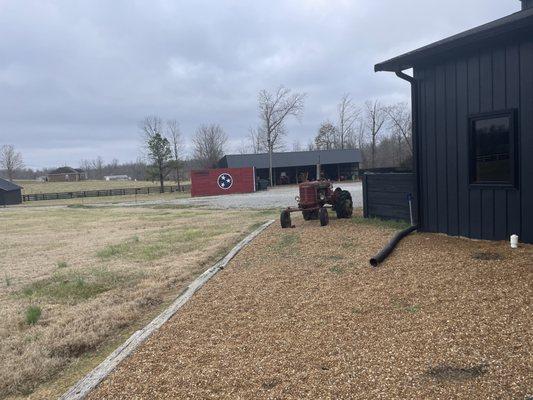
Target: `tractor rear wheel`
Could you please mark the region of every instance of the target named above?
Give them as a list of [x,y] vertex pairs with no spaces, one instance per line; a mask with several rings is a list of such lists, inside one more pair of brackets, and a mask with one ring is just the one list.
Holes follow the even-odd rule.
[[283,229],[288,228],[290,228],[292,225],[290,214],[290,212],[286,210],[285,210],[281,212],[280,219],[281,226]]
[[318,219],[318,210],[310,210],[312,211],[307,210],[303,210],[302,213],[304,220],[308,221],[310,220],[314,220]]
[[338,219],[345,218],[351,218],[353,211],[353,204],[352,197],[349,191],[345,190],[341,190],[336,199],[335,209]]
[[321,226],[327,226],[329,223],[329,215],[327,210],[325,207],[321,207],[319,210],[319,217]]

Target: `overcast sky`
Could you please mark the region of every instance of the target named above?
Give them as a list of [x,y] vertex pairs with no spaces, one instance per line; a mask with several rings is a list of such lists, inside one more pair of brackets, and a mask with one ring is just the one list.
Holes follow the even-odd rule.
[[121,161],[135,160],[141,153],[138,123],[146,114],[177,119],[188,142],[200,123],[220,123],[230,137],[228,152],[236,152],[250,127],[257,126],[257,92],[262,89],[275,90],[280,84],[307,94],[303,120],[288,123],[289,135],[285,140],[289,150],[296,139],[304,146],[315,133],[321,121],[335,118],[336,105],[343,92],[351,93],[356,102],[378,98],[385,102],[408,101],[409,85],[389,73],[373,73],[374,64],[442,38],[520,10],[519,0],[306,0],[111,0],[75,0],[53,1],[0,0],[0,144],[13,144],[23,155],[26,165],[32,167],[78,166],[81,159],[92,159],[100,155],[108,162],[115,158]]

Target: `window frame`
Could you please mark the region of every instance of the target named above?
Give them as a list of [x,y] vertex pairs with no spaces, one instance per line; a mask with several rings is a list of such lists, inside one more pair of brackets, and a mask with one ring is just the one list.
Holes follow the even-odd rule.
[[[518,154],[517,137],[518,139],[517,109],[508,109],[499,111],[474,114],[468,117],[468,148],[469,184],[470,188],[500,188],[517,189],[518,175],[517,168],[519,164],[518,159]],[[474,125],[476,121],[491,119],[500,118],[503,117],[508,117],[510,122],[509,129],[510,141],[509,139],[510,151],[510,172],[511,176],[509,182],[488,181],[484,182],[475,182],[476,162],[475,134]]]

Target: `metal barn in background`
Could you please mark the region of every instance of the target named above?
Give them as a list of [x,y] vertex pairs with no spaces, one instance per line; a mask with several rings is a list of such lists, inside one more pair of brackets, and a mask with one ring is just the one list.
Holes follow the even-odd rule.
[[[412,84],[416,189],[418,196],[420,230],[481,239],[500,240],[509,238],[510,234],[518,234],[524,242],[533,243],[533,0],[523,0],[522,11],[376,65],[375,71],[391,71]],[[413,77],[401,72],[413,68]]]
[[[354,180],[358,178],[361,155],[360,150],[350,149],[342,150],[321,150],[315,151],[281,152],[273,153],[273,169],[274,181],[276,185],[287,184],[294,184],[309,180],[314,180],[320,177],[336,181]],[[255,167],[258,179],[268,179],[269,160],[268,153],[260,154],[226,155],[219,162],[219,168],[232,168]]]

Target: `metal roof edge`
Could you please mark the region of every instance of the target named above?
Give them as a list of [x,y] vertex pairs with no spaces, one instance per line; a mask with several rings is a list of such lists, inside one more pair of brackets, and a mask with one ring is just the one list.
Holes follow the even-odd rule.
[[488,40],[498,36],[507,34],[524,28],[533,27],[533,9],[526,9],[496,20],[457,34],[438,41],[377,64],[373,67],[375,72],[387,71],[388,72],[399,72],[414,67],[417,61],[425,57],[439,54],[450,51],[470,45],[476,42]]

